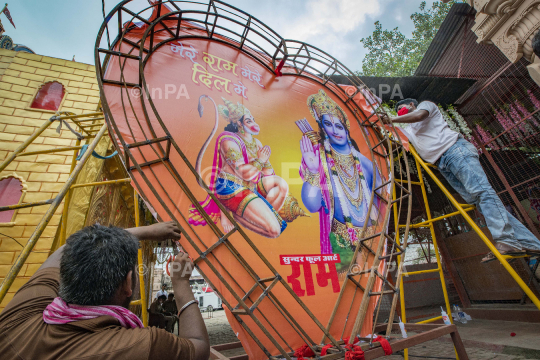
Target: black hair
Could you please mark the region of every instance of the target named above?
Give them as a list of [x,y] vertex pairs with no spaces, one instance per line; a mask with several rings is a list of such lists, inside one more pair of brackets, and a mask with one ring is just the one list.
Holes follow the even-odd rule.
[[418,101],[415,99],[410,98],[406,98],[406,99],[401,100],[395,104],[395,111],[397,112],[400,105],[406,104],[407,105],[411,103],[413,103],[416,108],[418,105]]
[[[224,129],[224,130],[230,132],[235,133],[239,132],[237,123],[234,123],[230,122]],[[243,116],[237,121],[243,124],[244,118],[244,116]]]
[[138,242],[137,238],[125,230],[114,227],[107,227],[100,225],[92,225],[74,233],[67,239],[60,265],[60,279],[59,296],[68,303],[79,305],[107,305],[113,298],[116,292],[130,271],[133,271],[133,280],[136,281],[136,268],[138,253]]
[[537,31],[532,40],[532,47],[533,51],[536,56],[540,57],[540,31]]
[[158,298],[158,299],[167,300],[167,297],[164,295],[160,295]]
[[174,298],[174,293],[169,293],[168,296],[168,298]]

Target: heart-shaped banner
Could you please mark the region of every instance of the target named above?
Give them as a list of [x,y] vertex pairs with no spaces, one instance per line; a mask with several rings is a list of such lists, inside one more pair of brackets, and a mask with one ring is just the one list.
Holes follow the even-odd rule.
[[[251,358],[258,359],[292,352],[303,345],[337,341],[350,335],[363,294],[345,277],[352,264],[357,271],[370,269],[374,258],[365,247],[354,257],[356,245],[361,238],[372,237],[365,244],[375,251],[381,238],[377,234],[386,230],[389,210],[384,200],[389,198],[387,157],[375,155],[369,146],[379,142],[371,128],[359,124],[372,114],[371,106],[356,86],[341,87],[308,73],[295,76],[287,61],[278,78],[272,68],[277,65],[265,51],[213,33],[197,24],[186,10],[181,13],[157,4],[150,19],[137,23],[137,18],[125,24],[122,40],[112,45],[113,51],[102,68],[103,101],[113,138],[140,194],[161,220],[176,219],[183,231],[182,246],[194,257],[201,272],[223,300],[231,326]],[[376,298],[371,299],[360,335],[371,334],[372,316]],[[364,288],[370,273],[366,272],[355,279]],[[380,291],[382,281],[378,280],[372,291]],[[373,189],[380,195],[372,200]],[[343,102],[354,94],[353,101]]]

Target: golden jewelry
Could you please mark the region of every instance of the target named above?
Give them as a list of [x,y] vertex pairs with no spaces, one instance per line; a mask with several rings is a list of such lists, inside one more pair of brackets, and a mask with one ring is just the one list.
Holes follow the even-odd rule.
[[245,106],[238,101],[236,105],[232,102],[222,97],[225,105],[218,105],[218,113],[226,120],[231,123],[235,123],[240,127],[241,124],[238,124],[238,121],[244,116],[250,116],[251,114],[249,110]]
[[263,165],[260,161],[259,159],[254,159],[250,164],[255,167],[260,171],[262,171],[263,167]]
[[[356,164],[352,152],[348,154],[340,154],[331,147],[332,156],[335,162],[335,166],[340,183],[346,186],[350,191],[343,189],[347,198],[356,209],[359,210],[363,197],[359,175],[356,169]],[[358,194],[356,198],[351,194],[355,192],[358,184]],[[352,169],[352,175],[349,175],[348,170]]]
[[350,125],[346,114],[337,103],[333,100],[321,89],[317,94],[310,95],[307,100],[307,104],[310,111],[315,120],[322,121],[322,115],[331,115],[336,117],[340,119],[342,123],[346,126],[349,131]]
[[[350,241],[350,236],[347,229],[347,226],[334,218],[332,221],[331,231],[336,234],[336,239],[337,245],[343,248],[349,247],[352,245],[357,246],[358,240],[352,244]],[[361,227],[353,227],[354,232],[355,231],[357,239],[361,239],[360,238]]]
[[306,182],[315,187],[320,187],[320,174],[318,173],[314,174],[312,173],[308,170],[307,169],[304,173],[304,178]]
[[246,148],[251,156],[255,158],[258,158],[257,153],[259,149],[258,150],[258,146],[255,140],[256,139],[252,137],[252,140],[249,142],[245,140],[244,141]]
[[237,150],[233,148],[230,148],[226,151],[225,156],[226,163],[233,167],[236,165],[237,161],[243,158],[243,157]]

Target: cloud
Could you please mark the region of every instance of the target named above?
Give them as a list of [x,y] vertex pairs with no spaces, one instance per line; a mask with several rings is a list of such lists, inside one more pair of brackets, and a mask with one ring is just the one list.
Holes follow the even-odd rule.
[[333,55],[340,58],[346,57],[346,53],[351,50],[349,41],[343,41],[346,36],[352,32],[356,31],[365,22],[367,17],[375,16],[381,13],[381,8],[379,0],[316,0],[304,3],[304,10],[300,16],[292,18],[288,24],[283,24],[281,33],[284,37],[305,42],[312,44]]

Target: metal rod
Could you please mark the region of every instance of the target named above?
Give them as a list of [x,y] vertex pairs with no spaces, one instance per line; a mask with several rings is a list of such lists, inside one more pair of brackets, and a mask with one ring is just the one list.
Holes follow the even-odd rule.
[[540,311],[540,301],[538,298],[530,289],[511,266],[505,258],[500,253],[489,239],[467,213],[460,205],[442,183],[429,168],[411,146],[411,152],[416,160],[419,161],[423,168],[443,192],[450,201],[454,207],[456,207],[461,214],[494,255],[517,283],[520,287],[527,295]]
[[111,180],[105,181],[88,183],[84,184],[76,184],[71,186],[71,189],[83,187],[96,186],[102,185],[113,184],[129,183],[131,182],[131,178],[127,178],[125,179]]
[[26,203],[13,205],[5,206],[0,207],[0,212],[5,211],[15,210],[25,208],[38,206],[50,204],[52,203],[53,199],[49,199],[47,200],[39,201],[30,203]]
[[45,214],[30,237],[28,241],[15,262],[6,276],[0,287],[0,302],[4,299],[7,293],[35,245],[60,204],[67,193],[70,187],[83,167],[99,141],[107,129],[107,126],[104,124],[90,145],[87,151],[79,162]]
[[[434,322],[442,319],[442,316],[438,316],[433,318],[432,318],[421,321],[416,323],[417,324],[424,324]],[[449,318],[451,317],[451,313],[449,313]]]
[[55,118],[56,117],[52,117],[47,120],[29,137],[17,148],[15,149],[13,153],[8,156],[0,165],[0,172],[2,172],[17,156],[19,154],[23,151],[40,135],[51,125]]
[[410,272],[404,273],[405,276],[416,275],[420,274],[431,273],[440,271],[440,268],[438,267],[434,269],[423,270]]
[[[433,223],[434,222],[447,218],[454,216],[456,216],[462,214],[458,211],[451,213],[424,221],[416,224],[411,224],[410,227],[413,228],[426,227]],[[464,210],[468,212],[476,209],[475,205],[471,205],[467,204],[466,206],[462,206]],[[404,227],[407,225],[400,225],[400,227]]]
[[[144,273],[144,266],[142,249],[143,248],[139,247],[138,252],[138,264],[139,262],[138,270],[140,289],[140,293],[141,299],[139,300],[142,307],[142,312],[141,310],[143,324],[146,328],[148,325],[148,320],[146,292],[145,288]],[[138,227],[140,223],[140,216],[138,196],[133,188],[134,194],[134,203],[135,223],[135,227]]]
[[[427,170],[428,168],[425,162],[420,158],[415,156],[417,171],[421,185],[421,190],[424,202],[425,211],[428,219],[429,227],[436,259],[437,263],[437,271],[439,272],[441,284],[442,289],[446,307],[450,322],[453,324],[453,320],[451,314],[451,309],[444,277],[444,274],[442,268],[440,256],[437,243],[434,227],[430,209],[421,165],[424,165]],[[461,211],[466,214],[469,210],[465,210],[458,202],[458,205]],[[454,348],[456,355],[456,359],[460,360],[459,359],[456,348]],[[411,152],[415,151],[411,145]],[[414,156],[417,153],[413,153]]]
[[21,153],[17,155],[17,157],[22,156],[45,154],[59,152],[69,151],[74,150],[78,150],[82,148],[82,146],[72,146],[70,147],[58,148],[46,150],[34,151]]
[[[68,209],[70,201],[71,196],[71,191],[69,188],[65,197],[64,203],[64,207],[62,212],[61,225],[60,239],[59,246],[65,245],[66,237],[67,225]],[[73,172],[77,163],[78,150],[74,150],[71,163],[70,170],[70,177]],[[76,147],[80,146],[81,140],[77,139]]]

